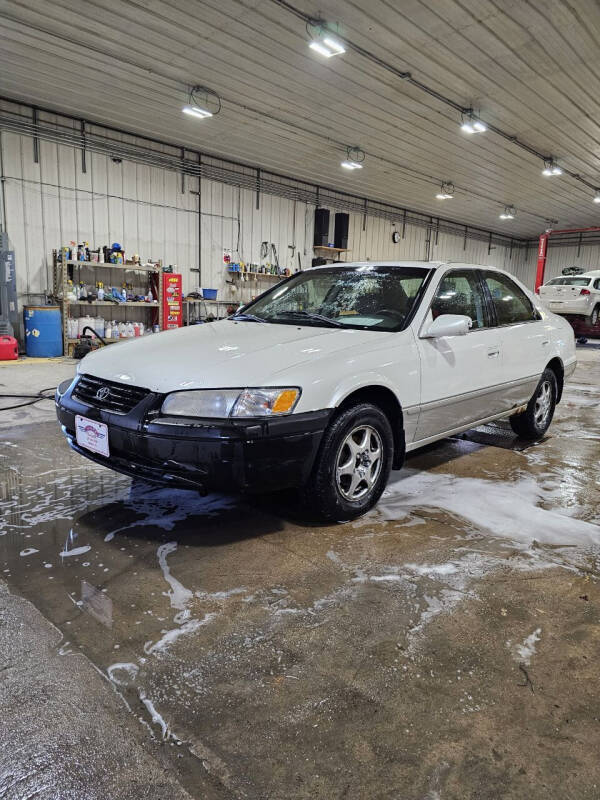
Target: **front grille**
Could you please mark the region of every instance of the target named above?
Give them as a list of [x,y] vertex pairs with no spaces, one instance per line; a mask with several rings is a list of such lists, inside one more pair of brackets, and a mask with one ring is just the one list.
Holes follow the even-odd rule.
[[105,380],[88,375],[82,375],[73,390],[72,394],[74,398],[94,407],[115,413],[127,414],[149,394],[149,390]]

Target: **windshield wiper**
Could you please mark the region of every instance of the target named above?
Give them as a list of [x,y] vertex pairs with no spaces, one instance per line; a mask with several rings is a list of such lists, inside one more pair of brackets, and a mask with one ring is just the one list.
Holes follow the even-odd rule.
[[242,313],[238,313],[230,317],[231,320],[238,321],[246,321],[262,323],[266,322],[266,320],[253,314]]
[[286,311],[278,312],[275,317],[287,316],[293,318],[298,318],[317,321],[329,327],[344,327],[343,324],[334,319],[325,316],[318,313],[314,313],[300,310],[296,311]]

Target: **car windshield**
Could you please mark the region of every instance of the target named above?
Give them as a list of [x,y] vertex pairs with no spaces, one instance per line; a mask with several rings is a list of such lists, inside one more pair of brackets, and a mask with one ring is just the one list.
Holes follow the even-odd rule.
[[590,283],[590,278],[572,278],[556,278],[551,281],[546,285],[553,286],[559,285],[572,286],[586,286]]
[[308,270],[275,287],[259,299],[243,308],[238,317],[279,324],[313,325],[321,327],[339,327],[388,331],[395,331],[403,328],[415,304],[429,270],[418,267],[389,267],[364,266],[351,268],[337,267]]

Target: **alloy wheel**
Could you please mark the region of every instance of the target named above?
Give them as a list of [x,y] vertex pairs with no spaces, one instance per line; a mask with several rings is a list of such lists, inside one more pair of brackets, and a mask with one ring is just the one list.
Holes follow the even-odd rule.
[[547,421],[552,407],[553,394],[551,385],[549,381],[544,381],[540,387],[535,401],[534,414],[535,423],[539,429],[543,428]]
[[338,451],[336,462],[336,483],[338,491],[346,500],[353,501],[361,500],[372,491],[379,477],[383,461],[383,446],[381,436],[375,428],[369,425],[358,425],[344,439]]

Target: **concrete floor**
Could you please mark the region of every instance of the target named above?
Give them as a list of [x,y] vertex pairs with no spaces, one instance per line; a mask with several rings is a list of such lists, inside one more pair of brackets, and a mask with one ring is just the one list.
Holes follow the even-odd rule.
[[[379,507],[358,522],[322,528],[310,526],[289,496],[246,499],[163,490],[131,490],[129,480],[93,465],[68,450],[54,421],[51,403],[0,415],[0,576],[7,582],[0,599],[0,673],[0,799],[245,798],[345,798],[349,800],[580,799],[600,797],[600,703],[597,690],[600,592],[600,347],[579,347],[580,362],[546,440],[526,449],[503,429],[484,429],[413,454],[402,471],[394,474]],[[73,372],[73,362],[0,366],[0,393],[18,384],[32,390],[55,384]]]

